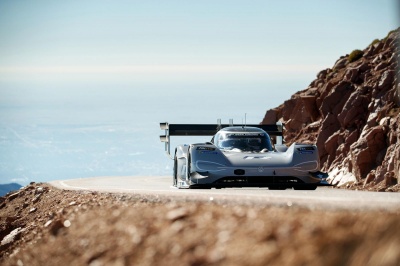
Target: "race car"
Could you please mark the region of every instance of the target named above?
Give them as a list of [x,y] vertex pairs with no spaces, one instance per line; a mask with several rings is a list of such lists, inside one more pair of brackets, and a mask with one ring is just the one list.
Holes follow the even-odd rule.
[[[160,123],[160,128],[165,130],[165,135],[160,136],[161,141],[165,143],[165,149],[170,158],[174,160],[172,183],[176,188],[218,188],[241,187],[267,187],[271,189],[285,189],[289,188],[305,190],[314,190],[319,186],[330,186],[326,179],[329,175],[320,171],[318,151],[316,145],[294,143],[289,147],[283,144],[283,125],[279,123],[272,125],[249,125],[239,126],[216,124],[176,124]],[[170,136],[201,136],[213,136],[210,142],[178,145],[172,155],[170,151]],[[275,143],[271,142],[271,138],[275,139]]]

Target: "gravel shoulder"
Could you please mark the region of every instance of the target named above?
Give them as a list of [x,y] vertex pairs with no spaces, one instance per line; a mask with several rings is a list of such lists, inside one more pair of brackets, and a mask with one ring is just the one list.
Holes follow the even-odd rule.
[[133,194],[120,194],[59,190],[47,184],[33,184],[0,198],[0,265],[206,265],[387,265],[400,265],[400,212],[370,211],[312,210],[295,206],[279,206],[245,205],[172,199],[167,197]]

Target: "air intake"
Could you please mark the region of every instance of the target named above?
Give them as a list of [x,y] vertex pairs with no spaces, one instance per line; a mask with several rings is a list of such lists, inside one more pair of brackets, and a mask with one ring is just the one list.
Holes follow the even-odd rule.
[[234,174],[237,175],[244,175],[245,174],[245,170],[241,169],[236,169],[235,171],[234,169]]

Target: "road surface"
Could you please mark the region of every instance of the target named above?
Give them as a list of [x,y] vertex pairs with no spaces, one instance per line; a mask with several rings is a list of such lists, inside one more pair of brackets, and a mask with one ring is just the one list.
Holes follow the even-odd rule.
[[167,197],[172,199],[187,200],[212,201],[222,203],[258,204],[282,206],[299,206],[314,209],[337,209],[360,210],[375,210],[400,211],[400,193],[359,191],[339,189],[328,187],[320,187],[313,191],[301,191],[289,189],[285,190],[269,190],[266,188],[238,188],[216,189],[177,189],[171,186],[172,178],[164,176],[125,176],[121,177],[98,177],[51,181],[50,184],[61,189],[105,192],[138,194],[155,197]]

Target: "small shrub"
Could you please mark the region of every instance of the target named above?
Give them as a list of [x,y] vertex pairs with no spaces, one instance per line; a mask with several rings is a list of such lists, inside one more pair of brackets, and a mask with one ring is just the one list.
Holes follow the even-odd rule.
[[353,50],[350,54],[348,58],[348,62],[350,63],[356,61],[362,57],[363,55],[363,51],[356,49],[357,50]]
[[371,46],[375,45],[377,43],[381,41],[378,39],[374,39],[370,45]]

